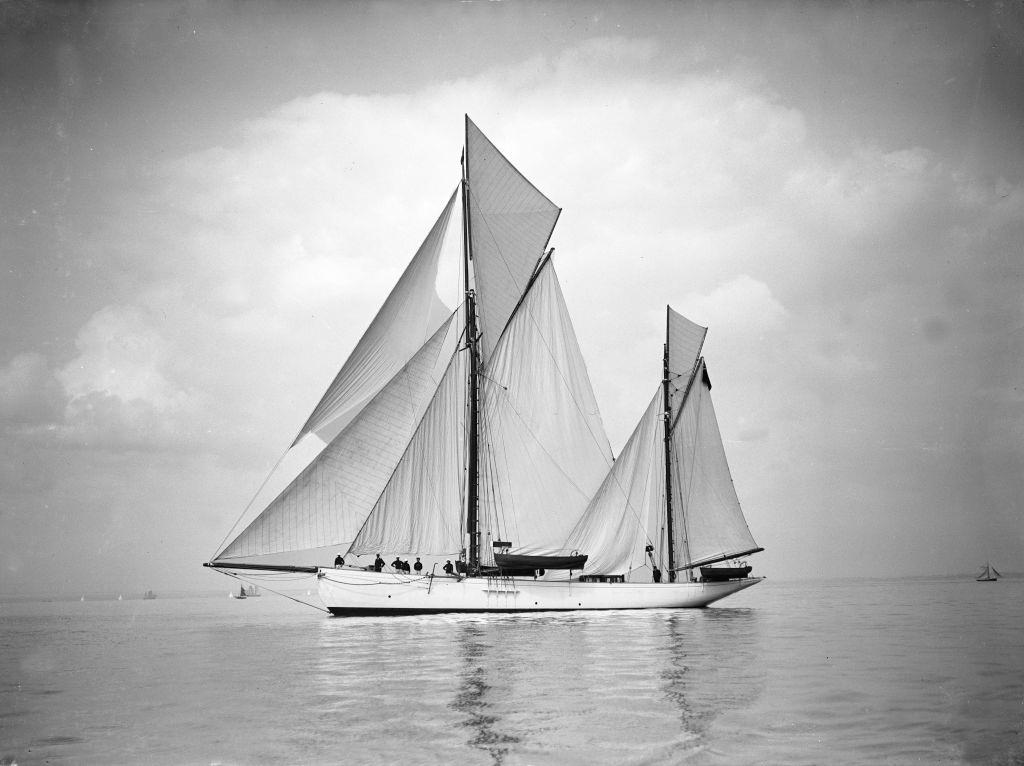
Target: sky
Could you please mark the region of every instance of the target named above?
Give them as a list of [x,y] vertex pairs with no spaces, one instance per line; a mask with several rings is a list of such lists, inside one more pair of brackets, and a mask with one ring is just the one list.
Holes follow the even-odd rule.
[[667,3],[652,2],[52,3],[10,1],[0,12],[0,595],[224,589],[224,579],[202,568],[314,406],[458,183],[464,113],[563,211],[551,240],[563,288],[614,451],[620,449],[660,378],[665,304],[710,328],[704,350],[733,477],[753,535],[767,550],[750,561],[768,578],[909,576],[969,572],[990,559],[1001,571],[1024,571],[1024,94],[1024,6],[1020,3]]

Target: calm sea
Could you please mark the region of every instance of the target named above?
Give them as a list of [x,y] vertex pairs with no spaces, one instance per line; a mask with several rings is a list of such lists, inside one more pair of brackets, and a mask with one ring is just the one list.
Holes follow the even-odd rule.
[[0,613],[0,764],[443,764],[1024,764],[1024,579],[979,584],[968,578],[765,583],[705,610],[337,619],[270,594],[244,600],[227,599],[229,579],[220,595],[171,598],[1,603]]

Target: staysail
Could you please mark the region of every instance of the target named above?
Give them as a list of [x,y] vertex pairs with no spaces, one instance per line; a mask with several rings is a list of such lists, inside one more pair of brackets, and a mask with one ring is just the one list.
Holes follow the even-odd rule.
[[464,474],[462,463],[465,452],[465,354],[456,354],[451,362],[404,454],[351,545],[348,552],[358,556],[385,551],[456,555],[462,546],[462,510],[464,503]]
[[352,539],[371,511],[397,465],[448,367],[460,336],[454,313],[399,371],[322,451],[217,558],[223,559],[292,551],[340,544]]
[[663,527],[664,463],[660,461],[663,441],[662,391],[660,385],[609,472],[589,503],[585,512],[568,536],[567,548],[585,552],[589,555],[586,571],[614,575],[624,574],[645,564],[644,548],[647,543],[658,539],[659,530]]
[[358,412],[358,408],[378,392],[427,340],[451,313],[438,296],[435,287],[443,244],[457,196],[454,192],[421,246],[358,343],[296,437],[296,443],[305,433],[316,432],[328,442]]

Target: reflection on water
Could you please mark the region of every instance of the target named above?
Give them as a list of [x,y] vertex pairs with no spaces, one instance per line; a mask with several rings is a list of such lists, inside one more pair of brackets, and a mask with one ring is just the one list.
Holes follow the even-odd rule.
[[765,678],[763,664],[757,661],[760,633],[757,611],[749,609],[716,609],[697,612],[670,612],[665,615],[666,630],[661,654],[659,674],[664,697],[678,712],[683,738],[688,735],[693,738],[689,745],[693,748],[704,748],[709,728],[723,714],[749,705],[762,693]]
[[487,681],[490,659],[482,627],[471,623],[459,627],[457,638],[458,651],[462,666],[459,672],[460,683],[450,709],[465,715],[465,720],[461,725],[472,730],[472,735],[468,742],[471,746],[488,754],[496,766],[502,764],[511,746],[519,741],[518,737],[499,731],[500,717],[495,715],[491,697],[494,689]]

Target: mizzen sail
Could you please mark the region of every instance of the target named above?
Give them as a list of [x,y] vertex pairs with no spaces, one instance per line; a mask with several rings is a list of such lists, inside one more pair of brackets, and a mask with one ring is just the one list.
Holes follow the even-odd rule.
[[677,556],[677,566],[691,567],[748,554],[758,549],[746,523],[732,479],[710,393],[712,387],[702,359],[686,396],[674,396],[671,432],[672,506],[677,522],[673,527],[675,550],[683,553],[682,557]]

